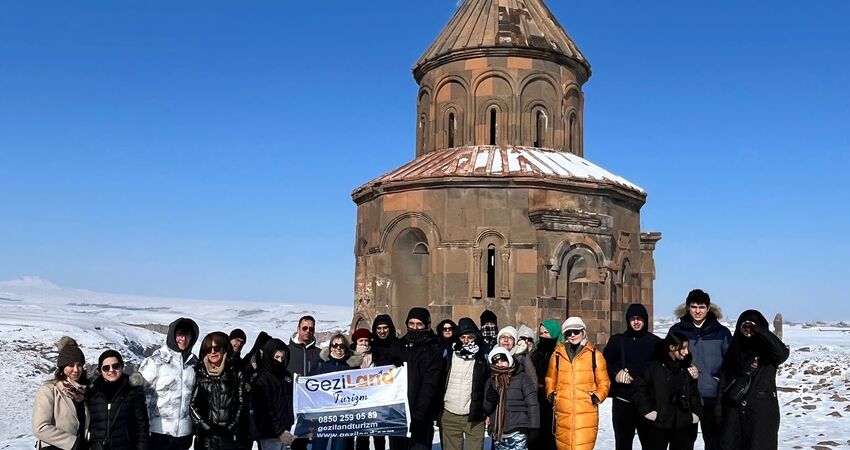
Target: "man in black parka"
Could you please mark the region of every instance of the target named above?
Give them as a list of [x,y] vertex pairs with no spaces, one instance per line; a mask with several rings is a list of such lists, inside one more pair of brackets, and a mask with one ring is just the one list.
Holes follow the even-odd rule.
[[648,331],[649,318],[646,308],[641,304],[631,304],[627,309],[625,316],[627,327],[624,333],[613,335],[609,340],[603,352],[607,365],[607,371],[612,382],[609,397],[613,398],[612,415],[616,450],[630,450],[632,447],[636,430],[642,447],[647,446],[646,423],[638,413],[633,403],[634,389],[633,381],[642,374],[645,367],[652,359],[655,346],[661,339]]
[[444,362],[441,345],[437,336],[431,329],[430,313],[426,308],[414,307],[409,311],[406,321],[407,335],[392,343],[389,349],[389,356],[395,363],[408,363],[408,401],[411,415],[410,438],[390,438],[390,449],[395,450],[420,450],[431,449],[434,432],[434,422],[441,407],[440,382],[443,376]]

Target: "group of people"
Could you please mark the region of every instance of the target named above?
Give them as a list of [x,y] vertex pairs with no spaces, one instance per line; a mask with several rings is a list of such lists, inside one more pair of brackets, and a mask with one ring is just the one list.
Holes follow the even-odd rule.
[[[388,314],[376,316],[371,329],[355,329],[350,337],[336,333],[322,349],[315,339],[315,318],[304,315],[287,343],[262,331],[244,357],[245,333],[241,330],[208,333],[202,340],[197,357],[191,352],[200,334],[196,322],[183,317],[170,324],[164,345],[145,358],[134,375],[125,374],[123,357],[114,350],[103,351],[98,360],[98,376],[91,382],[85,373],[83,352],[72,338],[61,339],[55,376],[37,391],[32,427],[40,449],[99,450],[189,449],[249,450],[256,441],[262,450],[339,450],[430,449],[437,429],[443,450],[483,450],[485,432],[491,436],[495,450],[548,449],[592,449],[596,444],[600,403],[613,396],[613,424],[617,449],[631,449],[636,433],[643,449],[693,449],[700,422],[707,449],[776,449],[779,417],[775,383],[776,367],[788,357],[788,348],[768,330],[765,318],[754,309],[740,316],[734,336],[718,322],[707,294],[696,289],[688,295],[683,316],[663,340],[648,331],[649,316],[640,303],[628,306],[626,332],[612,336],[602,352],[596,349],[581,318],[572,316],[562,323],[544,319],[536,331],[524,325],[499,328],[497,315],[488,309],[476,321],[468,317],[441,321],[433,330],[429,309],[416,307],[409,311],[401,334]],[[407,364],[408,369],[409,436],[338,438],[292,435],[294,375],[312,375],[378,366]]]

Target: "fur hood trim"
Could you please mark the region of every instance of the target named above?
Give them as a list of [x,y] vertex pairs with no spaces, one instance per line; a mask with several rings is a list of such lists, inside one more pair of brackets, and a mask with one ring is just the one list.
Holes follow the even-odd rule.
[[[682,303],[675,309],[674,313],[675,317],[680,318],[687,316],[689,313],[686,303]],[[709,312],[714,314],[715,318],[719,321],[723,318],[722,309],[716,304],[712,302],[709,306]]]
[[[360,368],[362,361],[362,356],[347,350],[347,354],[344,359],[349,367],[356,368]],[[330,360],[330,347],[326,347],[321,350],[320,355],[321,360],[326,362]]]

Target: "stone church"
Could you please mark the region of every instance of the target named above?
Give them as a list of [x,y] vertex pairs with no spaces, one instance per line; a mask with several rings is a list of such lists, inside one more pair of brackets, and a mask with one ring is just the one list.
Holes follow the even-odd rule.
[[581,316],[588,326],[591,339],[603,345],[611,333],[625,329],[623,314],[628,303],[644,303],[652,315],[655,246],[661,234],[640,232],[640,210],[648,196],[642,188],[586,160],[583,139],[584,111],[583,86],[592,73],[588,61],[542,0],[466,0],[412,69],[419,87],[416,103],[416,147],[414,160],[357,188],[351,195],[357,206],[354,327],[369,326],[376,314],[389,313],[401,331],[409,307],[428,306],[434,323],[444,318],[478,317],[485,308],[497,313],[500,326],[526,324],[536,329],[541,320]]

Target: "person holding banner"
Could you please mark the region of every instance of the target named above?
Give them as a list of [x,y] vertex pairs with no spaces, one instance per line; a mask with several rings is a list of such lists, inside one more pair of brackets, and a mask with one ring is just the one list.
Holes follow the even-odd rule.
[[485,390],[484,409],[490,416],[490,433],[496,450],[526,450],[529,437],[537,435],[540,425],[540,417],[536,381],[526,372],[521,364],[504,347],[495,347],[489,355],[491,377],[487,380]]
[[442,349],[437,336],[432,330],[429,310],[422,307],[413,307],[409,312],[406,320],[407,334],[392,344],[389,351],[390,358],[398,365],[406,363],[409,371],[408,386],[408,400],[411,412],[410,438],[390,437],[390,450],[431,450],[434,431],[433,424],[439,410],[441,400],[439,382],[442,378],[444,367],[444,360],[442,356]]
[[489,374],[487,361],[483,349],[484,344],[474,320],[468,317],[459,319],[457,331],[459,337],[455,340],[453,350],[447,359],[446,379],[443,392],[444,406],[440,420],[441,442],[443,450],[463,450],[466,443],[466,450],[483,450],[485,429],[484,423],[485,417],[483,404],[484,398],[484,388]]
[[286,344],[279,339],[271,339],[263,346],[262,355],[259,359],[259,370],[251,390],[251,396],[254,413],[254,420],[259,436],[260,450],[288,450],[295,438],[289,431],[294,422],[292,391],[293,391],[293,379],[287,368],[289,356],[289,350]]
[[[320,358],[317,368],[310,375],[324,374],[349,370],[359,368],[363,358],[350,350],[347,338],[341,334],[336,334],[331,338],[329,346],[321,351]],[[330,450],[346,450],[352,445],[353,439],[349,437],[336,437],[332,438],[322,437],[314,437],[312,440],[312,450],[326,450],[330,442]]]

